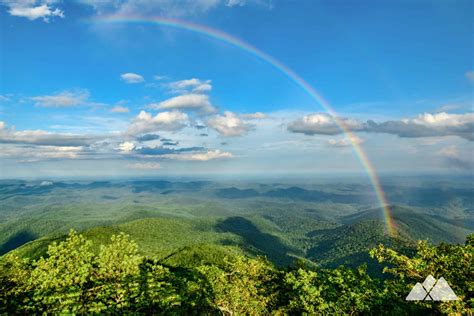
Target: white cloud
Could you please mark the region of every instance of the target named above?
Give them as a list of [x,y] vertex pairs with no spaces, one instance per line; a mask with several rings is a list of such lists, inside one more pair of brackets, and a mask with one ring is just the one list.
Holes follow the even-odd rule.
[[189,123],[189,119],[187,114],[179,111],[167,111],[158,113],[154,118],[149,112],[141,111],[131,124],[128,129],[128,134],[133,135],[137,135],[143,133],[145,133],[162,130],[165,131],[174,131],[179,130],[183,128]]
[[[68,160],[73,159],[80,160],[113,159],[125,154],[132,158],[140,155],[145,156],[159,156],[164,159],[171,159],[183,161],[203,161],[233,157],[230,153],[217,150],[210,150],[204,147],[197,147],[170,148],[161,146],[149,147],[144,147],[131,140],[126,140],[121,142],[117,141],[126,135],[122,134],[92,135],[60,134],[42,130],[27,130],[17,131],[13,128],[8,128],[4,121],[0,121],[0,157],[4,158],[13,159],[21,163],[30,163],[51,160]],[[142,110],[129,127],[130,134],[152,130],[164,130],[173,131],[184,127],[189,123],[188,116],[184,113],[177,111],[160,112],[154,116]],[[133,169],[157,169],[159,164],[136,164]]]
[[48,0],[2,0],[1,3],[8,7],[8,13],[13,16],[22,17],[26,18],[30,20],[35,20],[41,17],[45,22],[49,22],[52,17],[57,17],[64,18],[64,12],[60,9],[56,7],[50,6],[56,1]]
[[132,142],[124,142],[120,144],[119,145],[120,152],[121,151],[125,153],[131,153],[135,148],[135,144]]
[[126,107],[122,106],[117,105],[119,106],[115,106],[109,110],[111,111],[109,112],[118,113],[128,113],[129,111],[130,110]]
[[205,113],[209,113],[217,111],[211,104],[207,95],[197,94],[185,94],[168,99],[157,104],[151,104],[147,106],[150,108],[156,109],[173,110],[173,109],[180,110],[194,110],[199,111]]
[[136,163],[128,164],[127,166],[128,168],[144,170],[156,170],[161,169],[161,165],[159,163],[153,162],[145,162],[143,163]]
[[417,117],[409,119],[403,119],[399,121],[388,121],[380,123],[369,121],[365,124],[364,130],[368,132],[384,133],[395,134],[401,137],[421,137],[444,136],[458,136],[474,142],[474,113],[455,114],[451,114],[444,112],[434,114],[426,113],[418,115]]
[[[342,128],[339,125],[334,117],[328,114],[324,113],[317,113],[313,114],[306,115],[294,121],[287,126],[288,130],[295,133],[302,133],[308,135],[322,134],[323,135],[334,135],[339,134],[343,132]],[[345,124],[350,130],[354,131],[361,130],[363,126],[361,123],[355,120],[343,118],[338,119]]]
[[88,90],[80,89],[69,91],[63,91],[59,93],[53,95],[49,95],[37,96],[30,98],[34,101],[36,106],[45,107],[69,107],[85,105],[93,105],[97,104],[89,101],[89,94]]
[[127,83],[132,84],[140,83],[145,81],[143,77],[143,76],[140,75],[135,73],[123,73],[125,74],[121,74],[120,78]]
[[240,117],[244,119],[256,119],[254,120],[261,119],[265,119],[270,117],[268,115],[261,112],[254,112],[256,113],[241,114]]
[[192,92],[197,93],[206,93],[212,90],[212,85],[209,83],[204,83],[192,89]]
[[225,111],[223,115],[216,115],[207,121],[207,125],[212,128],[216,130],[220,135],[228,137],[241,136],[247,134],[254,126],[246,123],[238,117],[235,113],[229,111]]
[[35,145],[72,147],[75,146],[85,146],[90,144],[97,140],[97,137],[85,135],[69,134],[64,134],[54,133],[42,130],[28,130],[16,131],[15,128],[8,128],[4,122],[0,122],[0,143],[7,144],[26,144]]
[[172,82],[167,84],[171,91],[175,93],[190,93],[188,92],[197,93],[206,93],[212,90],[211,80],[205,80],[205,81],[195,78],[188,79],[177,81]]
[[207,161],[211,160],[224,159],[234,157],[231,153],[218,150],[209,150],[209,151],[201,153],[193,153],[175,154],[165,155],[162,157],[173,159],[187,161]]
[[58,159],[77,159],[81,157],[81,153],[83,153],[83,147],[59,146],[19,146],[9,144],[5,145],[0,145],[0,158],[17,158],[20,162],[25,163],[29,163],[47,160]]
[[[427,113],[421,114],[414,118],[381,122],[380,123],[370,120],[364,123],[357,120],[344,118],[340,119],[351,131],[355,131],[371,133],[379,133],[394,134],[400,137],[423,137],[446,136],[458,136],[474,142],[474,113],[455,114],[451,114],[444,112],[433,114]],[[323,135],[334,135],[343,133],[343,130],[336,124],[336,120],[328,114],[319,113],[307,115],[290,123],[286,128],[291,132],[312,135],[318,134]]]
[[449,114],[445,112],[433,114],[427,113],[421,114],[417,117],[413,119],[403,119],[402,121],[403,123],[412,124],[410,123],[427,126],[444,127],[450,127],[459,126],[463,125],[467,123],[474,123],[474,113],[458,114]]

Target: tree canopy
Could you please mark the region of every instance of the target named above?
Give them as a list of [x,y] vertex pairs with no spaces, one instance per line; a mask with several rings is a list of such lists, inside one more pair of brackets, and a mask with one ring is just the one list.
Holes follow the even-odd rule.
[[[420,240],[415,254],[411,258],[381,244],[369,254],[384,265],[387,276],[384,280],[372,277],[364,266],[352,269],[341,266],[333,269],[325,269],[300,263],[284,269],[276,267],[264,258],[251,258],[238,254],[226,257],[218,263],[214,264],[198,261],[193,265],[169,265],[140,255],[137,244],[124,233],[112,236],[110,242],[95,251],[91,241],[72,230],[65,241],[51,244],[45,257],[35,260],[20,257],[10,253],[0,259],[0,313],[47,313],[134,312],[169,314],[278,314],[387,314],[414,313],[471,314],[474,306],[473,289],[474,272],[472,266],[474,235],[470,235],[464,245],[442,244],[434,246]],[[460,300],[442,302],[432,301],[406,302],[405,298],[417,281],[421,282],[430,274],[437,278],[444,276]]]

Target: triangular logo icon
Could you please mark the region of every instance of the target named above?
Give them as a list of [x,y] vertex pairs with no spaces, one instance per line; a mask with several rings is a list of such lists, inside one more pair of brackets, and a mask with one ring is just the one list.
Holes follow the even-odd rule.
[[422,284],[417,282],[406,298],[407,301],[419,301],[423,300],[428,301],[447,301],[458,300],[458,298],[445,279],[442,277],[437,281],[432,275],[428,275]]
[[437,282],[436,284],[431,290],[429,294],[433,299],[433,300],[442,301],[447,301],[458,300],[458,298],[452,289],[447,282],[442,276]]
[[406,298],[407,301],[416,301],[423,300],[427,295],[427,293],[423,287],[422,284],[418,283],[416,283],[416,284],[412,289]]
[[426,291],[429,292],[433,287],[436,283],[436,279],[431,275],[428,275],[422,284]]

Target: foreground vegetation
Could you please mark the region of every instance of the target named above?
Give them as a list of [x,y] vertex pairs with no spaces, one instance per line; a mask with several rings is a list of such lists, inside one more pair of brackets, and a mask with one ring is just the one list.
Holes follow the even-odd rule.
[[[278,268],[263,258],[253,259],[231,251],[223,258],[220,252],[211,262],[193,253],[194,261],[189,259],[173,264],[145,257],[139,253],[137,244],[124,233],[112,236],[111,242],[98,248],[83,236],[71,230],[67,240],[49,245],[47,255],[36,260],[21,258],[12,253],[2,257],[0,268],[0,313],[71,312],[75,313],[92,312],[105,312],[109,313],[138,312],[172,314],[204,313],[221,314],[284,314],[319,313],[330,314],[431,313],[470,314],[474,306],[472,261],[474,241],[474,235],[468,236],[465,245],[453,245],[441,244],[433,247],[426,242],[419,242],[416,253],[410,258],[382,245],[371,251],[370,255],[386,266],[385,272],[391,276],[383,281],[369,276],[364,266],[354,269],[339,267],[332,269],[313,267],[301,263],[285,269]],[[405,297],[416,282],[422,282],[429,273],[436,278],[445,277],[459,298],[457,302],[406,302]],[[214,248],[203,248],[207,257],[212,257]]]

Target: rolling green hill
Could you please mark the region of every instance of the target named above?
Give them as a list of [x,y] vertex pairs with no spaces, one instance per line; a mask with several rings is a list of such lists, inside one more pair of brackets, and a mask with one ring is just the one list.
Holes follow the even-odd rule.
[[[229,244],[237,244],[241,242],[241,238],[237,235],[231,233],[219,232],[215,229],[216,220],[195,220],[163,218],[143,218],[145,219],[134,220],[127,223],[96,227],[83,231],[84,236],[93,241],[95,245],[106,244],[109,240],[111,235],[123,232],[128,234],[140,245],[140,249],[143,255],[153,258],[161,259],[169,256],[186,247],[197,245],[222,245],[223,247],[235,250],[239,248],[223,245]],[[44,254],[47,250],[46,245],[54,240],[61,240],[65,238],[65,234],[55,238],[45,237],[28,242],[16,250],[21,256],[36,257]]]
[[[473,199],[467,193],[473,188],[454,183],[443,182],[441,188],[422,188],[404,183],[396,186],[392,184],[387,194],[392,196],[391,212],[398,231],[398,239],[386,235],[382,210],[374,202],[370,187],[364,184],[347,182],[296,184],[235,182],[183,181],[144,180],[143,181],[60,182],[41,187],[40,182],[4,181],[0,183],[0,255],[12,251],[24,256],[36,258],[44,254],[49,242],[63,239],[71,228],[81,231],[96,244],[106,243],[111,235],[124,231],[137,241],[143,254],[149,257],[176,263],[221,260],[226,254],[243,253],[254,257],[261,255],[280,266],[290,265],[296,260],[304,260],[321,266],[332,267],[342,264],[353,267],[366,262],[373,271],[379,266],[367,256],[367,251],[381,242],[403,252],[409,251],[413,240],[426,239],[432,242],[462,243],[467,235],[473,232],[474,213],[468,211]],[[440,192],[451,202],[442,204],[432,195]],[[427,196],[403,195],[411,189]]]

